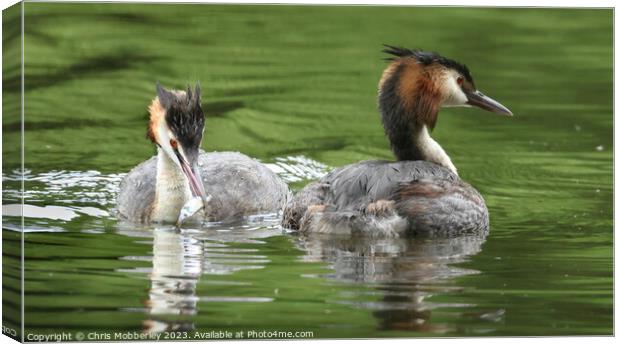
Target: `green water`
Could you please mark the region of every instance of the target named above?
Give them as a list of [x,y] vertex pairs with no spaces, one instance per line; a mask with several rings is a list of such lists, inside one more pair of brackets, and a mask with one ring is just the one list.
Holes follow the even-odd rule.
[[[26,334],[76,333],[176,333],[176,339],[212,331],[313,331],[314,338],[349,337],[604,335],[613,334],[612,25],[612,10],[374,7],[252,6],[26,3],[25,8],[25,249],[24,312]],[[376,110],[376,85],[384,67],[381,43],[431,49],[468,64],[479,88],[511,109],[516,116],[509,119],[473,109],[444,108],[433,135],[452,158],[461,176],[484,194],[491,215],[491,231],[487,237],[384,239],[301,237],[281,231],[276,217],[256,218],[237,224],[212,224],[207,229],[135,228],[117,223],[113,211],[115,194],[123,173],[155,152],[145,137],[146,107],[154,96],[155,81],[176,88],[200,81],[207,124],[203,150],[237,150],[271,164],[296,190],[333,167],[366,159],[392,159]],[[19,11],[4,11],[3,200],[4,326],[19,328],[20,292],[20,217],[10,216],[12,204],[19,204],[19,43]]]

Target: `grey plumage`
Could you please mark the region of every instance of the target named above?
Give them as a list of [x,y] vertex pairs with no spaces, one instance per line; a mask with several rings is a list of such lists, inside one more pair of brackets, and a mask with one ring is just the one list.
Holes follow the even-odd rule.
[[[207,153],[200,151],[198,164],[206,192],[212,197],[207,206],[207,217],[209,221],[221,221],[255,214],[280,212],[291,196],[288,186],[273,172],[263,164],[240,153],[232,152],[219,152]],[[155,198],[155,187],[157,167],[157,156],[143,162],[130,171],[120,184],[121,191],[117,199],[117,210],[121,218],[133,221],[142,222],[150,222],[149,218]]]
[[133,168],[122,180],[119,189],[120,191],[117,197],[117,203],[116,210],[119,217],[134,222],[138,222],[145,223],[149,222],[150,216],[155,198],[155,190],[157,157],[154,156]]
[[[283,223],[285,227],[297,229],[303,232],[324,232],[350,234],[359,233],[381,236],[396,236],[404,234],[414,234],[456,233],[476,231],[486,231],[488,227],[488,212],[482,197],[475,189],[448,170],[434,163],[423,161],[401,161],[397,162],[377,161],[365,161],[336,169],[318,181],[310,184],[300,191],[285,209]],[[367,212],[368,205],[381,200],[392,201],[394,205],[381,214]],[[313,206],[322,205],[324,208],[313,212]]]

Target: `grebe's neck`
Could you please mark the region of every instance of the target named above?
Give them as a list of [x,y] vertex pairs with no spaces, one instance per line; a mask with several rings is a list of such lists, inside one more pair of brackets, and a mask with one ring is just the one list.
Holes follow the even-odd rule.
[[416,151],[420,154],[421,158],[415,160],[423,160],[433,162],[445,167],[454,173],[458,175],[457,170],[450,158],[440,145],[430,135],[429,131],[425,125],[418,126],[420,127],[415,126],[411,138],[412,143]]
[[187,179],[179,168],[161,148],[158,148],[157,163],[155,201],[151,218],[152,221],[171,222],[175,222],[183,205],[191,198],[191,191]]
[[433,88],[432,82],[421,76],[417,66],[403,63],[390,65],[384,73],[379,85],[378,105],[382,118],[383,126],[397,160],[423,160],[433,162],[447,168],[457,175],[457,170],[444,150],[430,135],[429,128],[434,126],[439,109],[440,100],[438,91]]

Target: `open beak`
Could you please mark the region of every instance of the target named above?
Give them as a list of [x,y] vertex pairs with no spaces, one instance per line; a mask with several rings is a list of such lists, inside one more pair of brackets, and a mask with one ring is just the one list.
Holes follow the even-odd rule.
[[507,108],[500,103],[485,95],[481,92],[477,90],[465,93],[468,99],[467,104],[478,107],[485,110],[499,114],[509,116],[513,116],[512,112]]
[[200,174],[195,171],[195,167],[190,166],[187,160],[176,150],[176,154],[178,158],[183,172],[187,178],[189,182],[190,189],[193,197],[197,196],[201,197],[206,207],[208,200]]

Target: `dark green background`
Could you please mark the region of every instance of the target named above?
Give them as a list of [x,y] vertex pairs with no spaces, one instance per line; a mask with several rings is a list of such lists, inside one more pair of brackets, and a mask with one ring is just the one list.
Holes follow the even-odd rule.
[[[297,329],[315,331],[315,337],[345,337],[507,335],[514,336],[612,334],[612,215],[612,57],[613,10],[299,6],[261,6],[26,3],[25,8],[25,164],[28,174],[26,203],[40,207],[54,205],[70,210],[92,207],[108,211],[108,215],[77,217],[70,221],[26,218],[25,308],[26,333],[140,330],[158,325],[168,329],[201,330]],[[474,109],[443,109],[433,135],[452,158],[462,177],[483,193],[491,214],[491,234],[483,239],[354,241],[306,239],[280,233],[276,225],[247,233],[243,226],[172,233],[167,229],[137,229],[118,226],[112,214],[115,186],[123,173],[155,152],[145,137],[146,107],[154,96],[155,81],[176,89],[200,81],[207,120],[204,150],[237,150],[266,162],[300,154],[333,167],[365,159],[392,159],[376,110],[376,85],[385,65],[381,43],[434,50],[469,65],[479,89],[509,107],[516,117],[500,117]],[[3,123],[4,204],[17,203],[19,151],[19,12],[3,12],[4,81]],[[4,217],[5,303],[9,290],[18,293],[18,270],[5,264],[19,265],[18,236],[9,229],[19,225],[18,217]],[[152,293],[178,297],[191,305],[168,303],[167,314],[153,314]],[[175,266],[172,278],[148,273],[158,259]],[[156,251],[158,235],[176,249]],[[182,264],[197,265],[199,274]],[[292,183],[296,190],[308,181]]]

